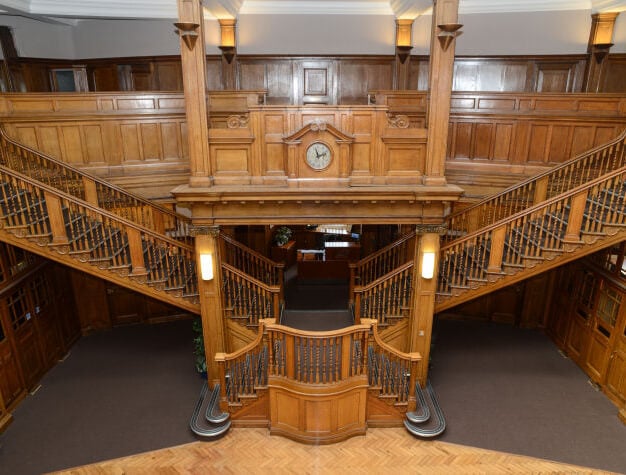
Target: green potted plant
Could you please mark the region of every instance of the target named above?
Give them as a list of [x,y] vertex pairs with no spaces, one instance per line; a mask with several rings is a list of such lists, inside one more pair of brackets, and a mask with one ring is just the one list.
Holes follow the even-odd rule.
[[289,240],[292,235],[292,230],[285,226],[280,226],[276,231],[274,237],[274,241],[277,246],[282,246],[286,244]]
[[194,352],[194,361],[196,370],[201,376],[206,377],[207,373],[207,367],[202,326],[201,318],[196,317],[192,324],[192,329],[194,333],[194,337],[193,341],[194,347],[193,354]]

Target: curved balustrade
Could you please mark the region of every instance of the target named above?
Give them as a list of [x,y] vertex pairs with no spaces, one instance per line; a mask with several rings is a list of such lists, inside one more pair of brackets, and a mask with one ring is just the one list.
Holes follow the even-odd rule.
[[378,334],[376,321],[366,319],[363,324],[356,325],[339,330],[323,332],[306,332],[276,324],[271,319],[261,321],[262,326],[256,339],[244,348],[232,354],[217,353],[214,360],[219,364],[222,386],[222,399],[227,402],[232,412],[238,410],[242,400],[257,397],[260,389],[266,389],[271,377],[311,386],[312,395],[320,386],[331,385],[356,377],[367,376],[371,386],[378,391],[379,397],[387,399],[394,398],[397,403],[404,404],[415,400],[414,388],[417,372],[417,367],[422,357],[417,353],[403,353],[384,343]]
[[442,246],[440,253],[440,265],[437,298],[438,304],[466,289],[474,289],[507,275],[511,275],[546,260],[552,260],[584,243],[593,243],[607,236],[614,235],[626,227],[626,214],[624,204],[626,192],[626,166],[614,171],[503,220]]
[[593,149],[545,172],[522,182],[450,216],[447,221],[448,232],[444,240],[449,242],[453,240],[509,217],[545,200],[550,199],[580,186],[609,172],[621,168],[625,163],[626,131],[617,138],[607,144]]
[[156,204],[130,193],[103,180],[88,174],[61,161],[19,144],[8,138],[4,131],[0,128],[0,164],[67,194],[101,208],[156,232],[181,240],[189,239],[190,219]]
[[279,318],[281,286],[270,286],[247,275],[229,264],[222,263],[222,300],[226,317],[237,321],[248,326],[257,326],[260,319],[269,318]]
[[20,238],[24,238],[63,255],[67,255],[78,261],[113,272],[118,276],[129,276],[142,285],[146,284],[154,289],[167,291],[170,302],[182,303],[179,299],[187,299],[183,307],[198,311],[196,301],[198,292],[194,248],[178,241],[159,234],[102,209],[4,167],[0,165],[0,206],[3,230]]
[[375,319],[381,328],[409,316],[411,307],[413,262],[411,261],[397,267],[391,272],[365,286],[356,286],[353,290],[355,322],[362,318],[368,318]]

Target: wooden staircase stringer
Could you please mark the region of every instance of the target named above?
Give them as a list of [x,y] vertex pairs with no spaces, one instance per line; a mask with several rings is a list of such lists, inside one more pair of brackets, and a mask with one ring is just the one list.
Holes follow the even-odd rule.
[[590,243],[582,243],[578,245],[577,249],[573,249],[569,252],[564,252],[550,260],[546,259],[532,266],[528,266],[520,270],[514,274],[502,274],[501,278],[467,290],[463,291],[458,295],[446,296],[445,300],[435,303],[435,313],[438,313],[474,299],[483,296],[500,289],[527,279],[570,262],[574,261],[605,248],[626,240],[626,229],[620,229],[615,234],[606,236]]
[[27,251],[105,280],[155,299],[177,307],[195,314],[200,314],[200,307],[199,303],[194,303],[159,290],[137,280],[120,272],[113,270],[102,269],[96,266],[72,257],[68,254],[63,254],[62,249],[47,245],[40,245],[27,237],[19,237],[12,233],[0,227],[0,240],[8,244],[18,247]]

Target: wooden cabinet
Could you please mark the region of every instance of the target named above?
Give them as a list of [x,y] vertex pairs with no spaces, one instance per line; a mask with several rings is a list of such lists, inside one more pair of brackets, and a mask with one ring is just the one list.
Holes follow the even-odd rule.
[[614,398],[623,402],[626,402],[626,351],[618,350],[611,355],[608,366],[606,383],[606,387],[608,391]]

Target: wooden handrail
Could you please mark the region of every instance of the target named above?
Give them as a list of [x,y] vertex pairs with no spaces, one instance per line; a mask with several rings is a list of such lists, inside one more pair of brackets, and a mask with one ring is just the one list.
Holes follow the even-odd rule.
[[224,233],[220,233],[220,238],[225,246],[222,255],[222,261],[233,266],[254,278],[268,285],[278,285],[282,287],[284,279],[284,263],[278,263],[266,257],[254,250],[246,246]]
[[88,261],[104,269],[109,269],[135,277],[154,288],[172,291],[179,297],[197,295],[197,284],[194,248],[177,240],[158,233],[17,172],[0,164],[0,177],[3,185],[0,189],[0,198],[4,203],[4,228],[18,236],[37,240],[40,245],[49,245],[84,262]]
[[[8,137],[4,129],[0,126],[0,158],[4,165],[36,180],[41,181],[59,190],[104,209],[121,211],[118,214],[125,218],[128,213],[128,206],[139,208],[140,212],[131,214],[132,220],[144,226],[161,233],[167,232],[176,237],[181,238],[187,237],[191,221],[188,217],[179,214],[162,206],[131,193],[98,177],[87,173],[64,162],[16,142]],[[12,160],[12,147],[19,155],[19,160]],[[146,215],[145,211],[140,210],[150,210],[150,216]],[[42,170],[50,172],[45,175]]]
[[463,234],[470,233],[483,227],[505,219],[523,209],[568,191],[586,182],[622,166],[624,162],[626,143],[626,129],[621,135],[612,141],[581,154],[549,170],[527,179],[454,214],[447,218],[448,234],[444,239],[450,241],[460,238]]
[[606,226],[623,226],[626,220],[622,196],[613,192],[615,188],[623,188],[626,174],[626,165],[622,167],[527,209],[442,246],[440,250],[440,268],[437,293],[440,298],[450,295],[453,288],[471,288],[481,281],[487,282],[490,274],[503,274],[505,265],[523,268],[529,265],[534,266],[538,261],[554,257],[555,253],[567,252],[568,246],[581,244],[585,233],[597,235],[602,234]]
[[281,286],[268,285],[254,278],[229,264],[222,263],[222,299],[225,318],[235,319],[248,326],[257,326],[260,319],[273,318],[278,318],[280,310],[280,296]]
[[380,326],[391,323],[389,317],[394,317],[397,321],[398,317],[407,318],[411,315],[410,303],[413,287],[411,283],[412,271],[414,264],[412,260],[400,266],[387,274],[364,286],[355,286],[353,295],[354,301],[354,313],[355,323],[360,322],[362,318],[370,318],[376,320]]
[[[374,281],[389,272],[389,268],[393,268],[405,263],[407,259],[412,258],[414,249],[406,249],[411,240],[415,238],[415,230],[402,236],[385,247],[354,263],[349,263],[350,273],[350,295],[352,296],[356,285],[366,285]],[[405,255],[401,255],[404,251]]]
[[[221,383],[224,387],[221,398],[231,404],[231,411],[236,411],[242,398],[256,396],[259,389],[267,387],[268,377],[283,378],[301,383],[301,390],[309,384],[312,392],[318,391],[320,385],[336,383],[357,376],[367,375],[382,397],[395,397],[400,404],[415,399],[414,390],[417,367],[421,360],[420,353],[404,353],[383,342],[378,332],[376,320],[364,319],[362,324],[331,331],[308,332],[276,324],[274,319],[260,319],[259,331],[254,341],[237,351],[229,354],[217,353],[214,357],[220,368]],[[379,372],[381,362],[393,365],[393,371]],[[371,355],[375,355],[375,361],[368,360]]]

